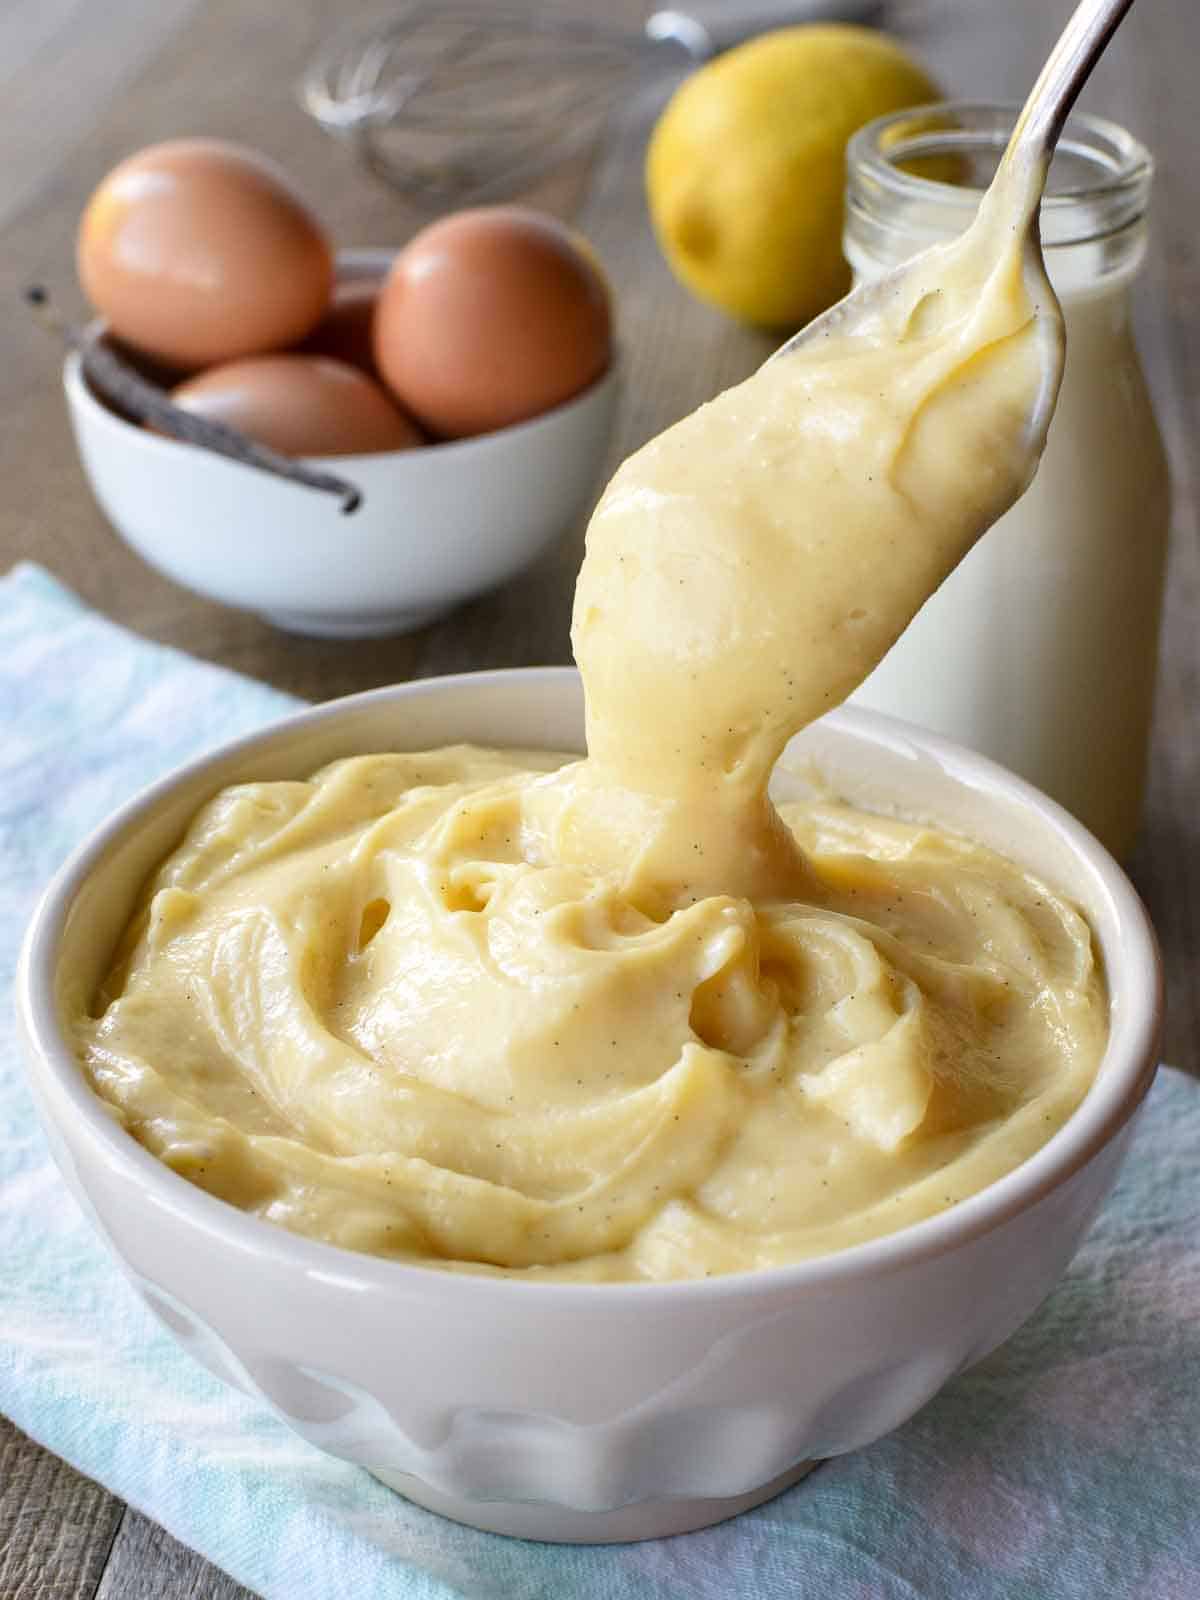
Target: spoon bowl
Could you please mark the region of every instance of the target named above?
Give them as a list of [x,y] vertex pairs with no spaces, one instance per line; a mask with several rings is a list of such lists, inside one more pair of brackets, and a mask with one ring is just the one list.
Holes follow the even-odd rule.
[[1015,125],[1007,147],[971,227],[959,239],[933,247],[879,277],[856,288],[789,339],[770,357],[772,361],[831,339],[870,338],[884,328],[902,338],[921,326],[930,283],[947,277],[946,270],[975,250],[982,230],[993,229],[993,265],[997,264],[1001,246],[1014,230],[1023,232],[1022,270],[1037,324],[1041,377],[1027,420],[1026,441],[1036,457],[1043,447],[1060,386],[1065,358],[1065,337],[1060,309],[1044,264],[1038,215],[1053,151],[1075,99],[1134,0],[1081,0],[1041,71]]

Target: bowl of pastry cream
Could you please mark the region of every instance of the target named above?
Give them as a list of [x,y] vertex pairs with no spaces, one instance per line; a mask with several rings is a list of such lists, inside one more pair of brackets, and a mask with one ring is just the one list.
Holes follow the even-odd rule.
[[[581,683],[569,668],[474,675],[398,686],[305,712],[188,767],[129,804],[73,857],[43,900],[24,950],[18,990],[32,1084],[59,1166],[146,1302],[197,1360],[270,1406],[313,1444],[363,1465],[412,1500],[481,1527],[529,1537],[594,1541],[681,1532],[738,1512],[796,1480],[811,1461],[863,1446],[903,1422],[951,1377],[1008,1337],[1052,1289],[1113,1182],[1154,1066],[1160,1005],[1155,944],[1139,901],[1112,858],[1064,812],[1007,772],[932,736],[863,710],[832,713],[789,744],[771,789],[810,866],[812,893],[747,914],[735,896],[706,896],[669,913],[559,865],[513,867],[540,847],[584,739]],[[156,1024],[155,984],[172,996]]]
[[1033,478],[1061,364],[1058,305],[1030,293],[1001,197],[959,242],[932,255],[869,318],[780,357],[647,444],[620,467],[592,518],[574,600],[572,669],[524,670],[401,685],[306,712],[186,767],[127,806],[73,856],[46,893],[25,944],[18,993],[35,1094],[61,1167],[151,1307],[202,1363],[269,1403],[307,1438],[436,1511],[515,1536],[591,1541],[663,1536],[721,1520],[794,1483],[815,1460],[868,1445],[1009,1335],[1049,1293],[1110,1187],[1154,1070],[1161,1003],[1154,939],[1136,894],[1096,840],[1051,801],[983,759],[898,722],[836,707],[879,662],[924,601]]

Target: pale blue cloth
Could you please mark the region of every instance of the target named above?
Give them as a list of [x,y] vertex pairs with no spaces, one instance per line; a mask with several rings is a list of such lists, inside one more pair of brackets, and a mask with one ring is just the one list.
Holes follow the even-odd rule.
[[[0,1406],[20,1427],[270,1600],[409,1600],[726,1600],[818,1596],[823,1600],[1124,1600],[1196,1600],[1200,1590],[1200,1086],[1170,1071],[1161,1074],[1119,1189],[1052,1300],[1006,1347],[949,1387],[910,1424],[877,1446],[827,1465],[789,1494],[725,1526],[671,1540],[623,1547],[552,1547],[476,1533],[407,1504],[358,1469],[320,1455],[262,1409],[195,1367],[144,1310],[59,1182],[34,1118],[9,1028],[0,1037]],[[135,638],[87,611],[43,572],[27,566],[0,581],[0,982],[7,996],[20,932],[41,886],[70,847],[117,803],[182,759],[288,708],[286,697]]]

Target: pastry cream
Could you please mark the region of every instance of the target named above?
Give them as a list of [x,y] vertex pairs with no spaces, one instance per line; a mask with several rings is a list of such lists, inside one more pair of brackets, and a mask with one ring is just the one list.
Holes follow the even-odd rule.
[[1050,313],[1033,310],[997,203],[963,244],[931,260],[914,299],[883,308],[868,326],[782,357],[646,446],[619,470],[590,523],[572,633],[587,696],[588,758],[467,748],[342,760],[307,781],[240,785],[211,801],[149,886],[94,1011],[75,1026],[87,1075],[136,1138],[192,1182],[288,1228],[353,1248],[457,1270],[596,1280],[683,1278],[771,1265],[841,1248],[936,1212],[1016,1166],[1064,1122],[1091,1082],[1107,1033],[1104,997],[1085,920],[1048,887],[983,848],[916,823],[861,814],[831,797],[775,808],[766,784],[787,739],[863,680],[930,592],[1028,482],[1036,462],[1027,431]]

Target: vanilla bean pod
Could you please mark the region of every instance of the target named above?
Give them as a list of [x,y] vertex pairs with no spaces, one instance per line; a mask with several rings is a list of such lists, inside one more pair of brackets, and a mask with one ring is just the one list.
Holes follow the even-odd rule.
[[142,376],[109,345],[100,332],[81,331],[59,317],[50,304],[46,289],[33,285],[24,292],[40,323],[79,354],[84,375],[104,400],[136,419],[178,440],[227,457],[242,464],[308,488],[339,497],[343,514],[355,513],[362,503],[362,492],[354,484],[335,474],[312,468],[253,441],[237,430],[194,414],[174,404],[166,394]]

